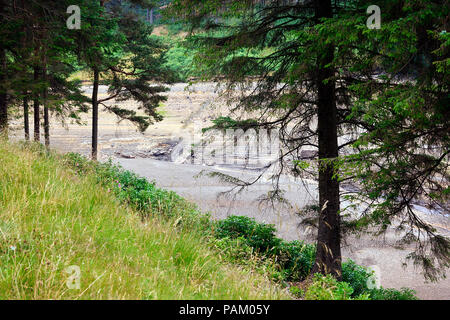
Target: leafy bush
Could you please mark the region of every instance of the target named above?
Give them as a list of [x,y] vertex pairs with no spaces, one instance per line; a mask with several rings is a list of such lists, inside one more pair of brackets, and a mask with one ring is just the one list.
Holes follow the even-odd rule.
[[300,281],[305,279],[309,275],[315,260],[316,248],[314,245],[306,244],[301,241],[296,240],[290,242],[282,241],[276,249],[276,259],[282,268],[285,275],[285,279],[291,281]]
[[231,216],[226,219],[218,222],[215,232],[217,238],[243,239],[246,243],[250,247],[274,260],[278,265],[283,275],[283,280],[294,281],[299,281],[305,279],[310,272],[314,262],[316,249],[314,245],[306,244],[301,241],[295,241],[287,242],[275,237],[275,226],[256,222],[254,219],[242,216]]
[[246,240],[248,245],[263,254],[273,252],[276,248],[280,244],[281,240],[275,237],[275,226],[256,222],[254,219],[243,216],[231,216],[226,219],[218,222],[215,232],[216,237],[220,238],[224,238],[228,237],[232,239],[240,237]]
[[411,289],[407,288],[402,288],[401,290],[393,289],[379,288],[381,289],[372,289],[367,291],[367,292],[370,296],[371,301],[372,300],[418,300],[418,299],[415,295],[415,291]]
[[354,291],[353,296],[360,295],[368,290],[368,282],[371,276],[372,276],[372,272],[368,271],[366,268],[356,264],[353,260],[349,260],[342,264],[342,280],[350,284]]
[[292,286],[289,288],[289,292],[294,296],[300,298],[304,296],[304,294],[303,290],[298,287],[294,286]]
[[175,74],[175,81],[185,82],[188,78],[197,75],[193,66],[193,55],[190,50],[185,48],[180,45],[176,44],[167,51],[166,56],[167,61],[164,65]]
[[[324,276],[320,274],[314,274],[313,282],[306,291],[304,298],[306,300],[352,300],[353,289],[348,283],[344,282],[340,282],[330,275]],[[356,297],[356,300],[368,300],[370,295],[365,294]]]
[[350,284],[354,291],[352,295],[354,297],[363,294],[368,294],[371,300],[417,300],[417,297],[415,295],[415,291],[407,288],[402,288],[401,290],[380,288],[381,289],[369,289],[368,284],[373,273],[366,269],[366,268],[356,264],[353,260],[349,260],[342,264],[342,280]]

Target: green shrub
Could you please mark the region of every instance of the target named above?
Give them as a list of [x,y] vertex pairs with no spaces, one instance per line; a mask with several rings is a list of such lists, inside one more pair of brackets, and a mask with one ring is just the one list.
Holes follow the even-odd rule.
[[348,283],[352,287],[354,291],[351,297],[355,297],[362,294],[368,294],[371,300],[417,300],[417,297],[415,295],[415,291],[407,288],[402,288],[401,290],[380,288],[381,289],[369,289],[368,284],[373,273],[368,270],[364,267],[357,265],[353,260],[349,260],[342,264],[342,280]]
[[190,55],[188,50],[179,46],[175,46],[168,50],[166,54],[167,61],[165,65],[168,68],[176,75],[176,81],[185,82],[193,73],[192,67],[193,61],[193,57]]
[[381,289],[372,289],[367,291],[367,292],[370,296],[371,301],[372,300],[418,300],[418,299],[415,295],[415,291],[411,289],[407,288],[402,288],[401,290],[380,288]]
[[169,33],[169,35],[176,35],[180,33],[181,32],[188,32],[189,30],[189,28],[185,23],[176,21],[176,22],[168,20],[167,21],[163,20],[164,26],[166,27]]
[[289,292],[294,296],[300,298],[304,296],[304,292],[300,288],[295,286],[291,286],[289,289]]
[[355,262],[350,259],[342,264],[342,281],[348,282],[353,289],[353,296],[360,295],[368,290],[368,282],[371,276],[372,276],[372,272],[368,271],[366,268],[356,264]]
[[295,241],[287,242],[275,237],[275,226],[256,222],[254,219],[242,216],[231,216],[224,220],[218,222],[215,232],[215,236],[220,239],[225,238],[236,239],[241,238],[246,241],[246,244],[271,259],[278,264],[284,280],[291,281],[300,281],[306,278],[312,268],[314,262],[316,249],[314,245],[306,244],[301,241]]
[[291,281],[302,281],[309,275],[315,261],[316,247],[310,244],[306,244],[301,241],[296,240],[290,242],[282,241],[276,249],[276,259],[283,270],[286,280]]
[[[304,298],[306,300],[352,300],[353,289],[348,283],[344,282],[340,282],[330,275],[324,276],[320,274],[315,274],[313,279],[313,283],[307,288]],[[356,297],[356,300],[369,300],[369,295],[365,294]]]
[[273,252],[277,248],[281,241],[281,240],[275,237],[275,229],[274,225],[265,224],[256,222],[254,219],[243,216],[231,216],[226,219],[218,222],[215,234],[217,238],[224,238],[228,237],[232,239],[240,237],[246,240],[248,245],[253,248],[258,252],[265,254]]

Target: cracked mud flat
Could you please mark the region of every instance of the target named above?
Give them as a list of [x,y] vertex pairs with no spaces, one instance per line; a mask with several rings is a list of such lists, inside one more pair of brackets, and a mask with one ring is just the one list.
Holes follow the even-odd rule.
[[[168,100],[161,109],[166,119],[153,125],[143,135],[127,122],[118,123],[116,117],[100,110],[99,125],[99,159],[104,160],[112,158],[124,167],[152,180],[160,187],[172,190],[196,204],[205,212],[210,212],[213,218],[224,218],[231,214],[251,216],[260,221],[276,224],[279,236],[288,240],[299,239],[314,241],[314,233],[299,227],[300,219],[296,213],[300,208],[317,200],[317,185],[315,181],[302,182],[285,176],[282,181],[282,188],[286,190],[286,196],[293,205],[293,209],[282,207],[274,208],[261,205],[256,199],[271,190],[271,183],[262,181],[233,198],[223,196],[218,198],[218,193],[230,190],[230,186],[217,180],[206,177],[194,178],[203,170],[213,170],[243,178],[250,178],[258,173],[253,170],[242,170],[236,167],[211,167],[203,165],[183,164],[170,162],[170,154],[184,135],[192,128],[195,120],[208,127],[212,119],[224,114],[226,108],[224,103],[217,100],[218,96],[215,92],[215,85],[210,82],[193,85],[189,92],[185,90],[186,84],[174,84],[168,94]],[[387,288],[409,287],[417,291],[418,297],[422,299],[450,299],[450,278],[436,283],[425,283],[423,276],[409,264],[405,269],[402,264],[406,256],[413,248],[399,249],[394,246],[398,238],[392,230],[383,238],[372,239],[366,236],[359,238],[349,238],[343,248],[343,258],[350,258],[365,266],[378,266],[381,270],[381,285]],[[64,126],[54,120],[51,127],[51,146],[62,152],[76,152],[86,155],[90,155],[91,123],[90,115],[83,115],[86,126],[71,124]],[[450,218],[438,215],[429,214],[426,209],[418,207],[420,216],[432,224],[443,234],[450,236]],[[23,134],[17,125],[17,131],[13,133],[16,139],[22,139]],[[105,93],[106,87],[100,87],[100,100]],[[121,103],[133,107],[134,101]],[[90,88],[86,88],[86,93],[90,95]]]

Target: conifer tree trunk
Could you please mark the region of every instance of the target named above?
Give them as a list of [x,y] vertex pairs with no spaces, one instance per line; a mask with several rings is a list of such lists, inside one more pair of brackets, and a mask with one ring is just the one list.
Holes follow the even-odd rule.
[[[334,176],[333,164],[328,161],[323,162],[322,159],[335,159],[338,155],[337,114],[335,92],[335,81],[328,79],[334,76],[333,69],[325,66],[333,61],[334,53],[334,47],[330,45],[325,50],[323,56],[319,59],[317,69],[318,109],[318,124],[319,158],[320,165],[319,176],[319,196],[320,212],[317,245],[317,251],[315,263],[313,269],[313,273],[331,274],[338,279],[341,279],[340,216],[340,207],[339,182]],[[316,19],[328,17],[332,17],[332,13],[331,0],[321,1],[315,1],[315,11]]]
[[[28,91],[24,89],[23,96],[23,102],[24,128],[24,132],[25,140],[28,141],[30,140],[29,116],[29,100]],[[21,43],[21,48],[24,49],[27,47],[27,39],[28,41],[27,32],[27,28],[25,24],[23,27],[23,35]],[[20,3],[22,12],[25,12],[25,1],[23,0]],[[28,59],[28,54],[27,57]]]
[[[48,149],[50,145],[50,131],[49,116],[48,101],[47,103],[48,89],[46,84],[43,90],[43,96],[44,116],[44,127],[45,145]],[[46,81],[47,74],[46,65],[46,61],[44,64],[44,68],[42,74],[43,81]]]
[[[50,145],[50,131],[49,118],[49,113],[48,106],[46,105],[44,105],[44,129],[45,145],[48,149]],[[44,99],[45,99],[47,89],[43,89],[45,90]]]
[[99,76],[99,71],[96,69],[94,69],[94,77],[92,97],[92,158],[93,160],[97,160],[98,154],[98,98]]
[[[33,108],[34,114],[34,141],[39,142],[40,142],[40,112],[39,99],[39,95],[36,91],[36,93],[34,93],[34,104]],[[37,83],[39,79],[39,68],[35,66],[34,71],[34,82]]]
[[28,97],[25,95],[23,99],[24,118],[24,126],[25,140],[28,141],[30,140],[29,123],[29,112]]
[[[92,159],[97,161],[98,157],[98,99],[99,77],[100,73],[97,66],[94,66],[93,71],[94,81],[93,81],[92,104]],[[105,0],[100,0],[100,6],[103,7],[105,3]]]
[[0,47],[0,69],[1,67],[0,74],[0,135],[1,133],[5,133],[7,132],[8,124],[8,117],[7,113],[8,105],[6,92],[6,88],[4,86],[4,81],[6,78],[5,74],[6,70],[6,54],[4,49]]
[[[4,82],[6,79],[6,52],[4,46],[3,48],[3,43],[0,43],[0,133],[7,133],[8,123],[8,113],[7,115],[8,104],[6,92],[6,87],[4,86]],[[4,1],[0,0],[0,25],[3,21]]]

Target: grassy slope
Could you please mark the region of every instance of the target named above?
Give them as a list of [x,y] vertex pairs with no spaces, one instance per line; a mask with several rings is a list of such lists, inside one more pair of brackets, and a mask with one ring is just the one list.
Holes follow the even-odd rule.
[[[39,156],[37,152],[31,152],[0,141],[0,299],[7,299],[275,299],[288,297],[281,290],[262,276],[225,263],[216,251],[210,249],[202,237],[195,232],[179,231],[172,226],[173,222],[152,217],[143,225],[137,213],[123,206],[109,193],[97,185],[93,176],[77,177],[66,170],[56,158]],[[65,287],[68,275],[64,270],[71,265],[78,265],[81,269],[81,290],[76,290]]]

